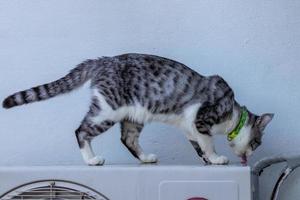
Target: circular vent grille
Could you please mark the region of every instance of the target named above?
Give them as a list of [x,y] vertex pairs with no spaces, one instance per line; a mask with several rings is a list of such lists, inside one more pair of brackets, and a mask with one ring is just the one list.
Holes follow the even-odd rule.
[[86,186],[76,183],[67,181],[57,180],[46,180],[44,181],[40,181],[28,183],[13,189],[0,197],[0,200],[58,200],[88,200],[92,199],[101,200],[109,200],[108,198],[96,191]]

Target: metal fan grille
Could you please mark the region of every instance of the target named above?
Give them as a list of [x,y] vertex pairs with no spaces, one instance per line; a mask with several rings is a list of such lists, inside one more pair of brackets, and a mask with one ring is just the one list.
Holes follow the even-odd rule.
[[31,184],[27,184],[17,188],[11,191],[2,197],[1,196],[0,200],[88,200],[92,199],[103,200],[109,200],[99,193],[94,191],[89,188],[84,187],[81,185],[68,182],[64,181],[43,181],[41,182],[36,182]]

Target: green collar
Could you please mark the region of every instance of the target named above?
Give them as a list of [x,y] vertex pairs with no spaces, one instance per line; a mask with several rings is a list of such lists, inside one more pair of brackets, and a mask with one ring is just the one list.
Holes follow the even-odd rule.
[[234,130],[230,132],[227,137],[228,141],[232,141],[237,136],[244,125],[248,117],[248,115],[247,111],[245,107],[242,107],[242,111],[238,125],[233,129]]

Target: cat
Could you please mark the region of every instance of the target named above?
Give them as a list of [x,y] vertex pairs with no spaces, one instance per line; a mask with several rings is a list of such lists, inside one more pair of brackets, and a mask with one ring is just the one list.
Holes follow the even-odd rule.
[[233,150],[244,162],[261,143],[263,132],[268,123],[272,120],[273,114],[265,114],[258,116],[248,111],[246,107],[241,107],[235,100],[233,91],[221,76],[215,75],[206,77],[199,74],[183,64],[173,60],[153,55],[131,53],[110,57],[104,57],[84,61],[62,78],[52,82],[10,95],[3,102],[3,107],[7,108],[44,100],[69,92],[90,81],[92,94],[90,108],[79,127],[75,133],[83,159],[87,165],[103,165],[104,159],[100,156],[95,156],[91,144],[93,138],[103,133],[119,122],[121,126],[121,141],[135,157],[143,163],[153,163],[157,162],[156,154],[145,154],[139,143],[139,136],[145,124],[153,121],[157,121],[173,125],[183,130],[186,136],[200,157],[208,164],[227,164],[229,161],[227,157],[219,155],[215,152],[212,136],[216,134],[227,135],[229,144]]

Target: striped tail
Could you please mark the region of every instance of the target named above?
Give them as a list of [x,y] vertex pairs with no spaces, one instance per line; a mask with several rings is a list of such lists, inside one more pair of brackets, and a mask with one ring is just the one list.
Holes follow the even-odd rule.
[[58,80],[42,85],[37,86],[30,89],[18,92],[13,94],[9,96],[3,101],[2,106],[7,109],[17,106],[34,102],[39,101],[46,100],[53,97],[58,96],[56,95],[67,93],[77,88],[82,85],[91,78],[93,69],[93,65],[90,65],[88,61],[77,66],[77,67],[70,71],[70,73]]

